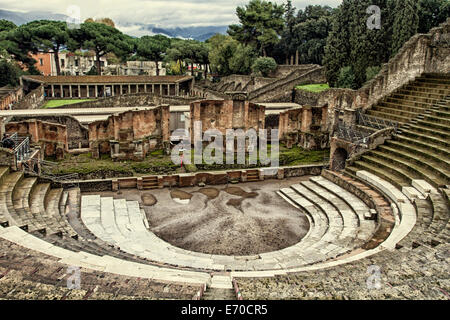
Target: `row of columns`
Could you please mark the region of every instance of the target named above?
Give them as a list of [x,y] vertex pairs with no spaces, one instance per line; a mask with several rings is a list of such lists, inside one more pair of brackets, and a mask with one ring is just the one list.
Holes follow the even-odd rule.
[[[111,96],[116,96],[116,89],[119,85],[120,89],[120,94],[123,94],[123,89],[125,85],[127,88],[127,94],[131,93],[132,86],[135,86],[135,93],[139,93],[139,87],[143,84],[116,84],[90,85],[86,84],[80,85],[69,84],[69,94],[68,98],[74,98],[73,92],[73,87],[77,87],[77,95],[75,98],[81,98],[81,86],[86,88],[86,97],[90,98],[90,87],[94,86],[94,93],[93,98],[103,97],[106,96],[106,89],[107,87],[111,88]],[[149,92],[155,94],[155,88],[159,88],[159,95],[163,93],[164,85],[167,89],[167,94],[170,95],[171,86],[175,88],[175,95],[178,96],[180,95],[180,87],[178,82],[174,84],[151,84],[151,92],[150,89],[150,84],[144,84],[144,89],[143,93]],[[60,97],[65,97],[63,87],[68,85],[61,84],[57,85],[51,84],[51,91],[50,96],[55,98],[55,88],[59,86]],[[103,94],[99,97],[99,87],[103,87]]]

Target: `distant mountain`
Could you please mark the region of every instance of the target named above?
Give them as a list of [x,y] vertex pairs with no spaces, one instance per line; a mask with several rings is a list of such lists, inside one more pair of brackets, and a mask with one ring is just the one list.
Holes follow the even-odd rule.
[[172,37],[179,37],[187,39],[193,39],[201,41],[205,41],[215,34],[220,33],[225,34],[229,26],[200,26],[198,27],[185,27],[167,28],[163,28],[153,27],[152,32],[158,34],[163,34]]
[[0,19],[5,19],[13,22],[17,25],[19,25],[30,22],[36,20],[55,20],[64,21],[69,17],[62,14],[54,14],[49,12],[43,11],[32,11],[23,13],[23,12],[10,11],[6,10],[0,10]]
[[[225,34],[228,26],[196,26],[184,27],[166,28],[152,24],[148,24],[125,21],[117,21],[115,26],[123,32],[132,36],[140,37],[146,35],[162,34],[171,37],[189,39],[193,39],[201,41],[205,41],[215,34],[220,33]],[[0,10],[0,19],[5,19],[14,22],[17,26],[35,20],[42,20],[40,19],[65,21],[69,17],[62,14],[58,14],[42,11],[18,12],[16,11]]]

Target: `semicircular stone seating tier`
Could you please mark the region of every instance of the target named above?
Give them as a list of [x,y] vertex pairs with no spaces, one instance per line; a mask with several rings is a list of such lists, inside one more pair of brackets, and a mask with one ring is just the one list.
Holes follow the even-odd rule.
[[370,212],[369,207],[361,200],[349,192],[322,177],[316,177],[299,185],[295,185],[290,188],[280,190],[279,194],[288,201],[307,215],[311,226],[306,236],[298,243],[290,247],[277,251],[250,256],[230,256],[206,254],[185,250],[174,246],[158,237],[149,230],[148,222],[137,201],[129,201],[96,195],[87,195],[82,197],[81,212],[81,219],[89,230],[97,237],[131,254],[145,258],[152,261],[164,263],[173,266],[222,271],[227,270],[244,271],[281,270],[314,264],[336,258],[357,248],[369,241],[376,229],[376,221],[364,219]]
[[[13,172],[7,167],[0,167],[0,238],[20,246],[24,249],[50,256],[60,263],[67,266],[75,266],[92,270],[125,276],[136,277],[165,282],[174,282],[204,286],[211,282],[211,275],[207,273],[166,267],[149,263],[144,260],[114,249],[97,239],[89,239],[74,229],[72,225],[68,222],[65,210],[67,202],[71,200],[79,201],[78,197],[72,197],[74,191],[79,194],[79,189],[65,191],[61,188],[51,188],[49,183],[40,183],[36,177],[25,177],[22,172]],[[3,252],[4,257],[8,257],[9,252]]]

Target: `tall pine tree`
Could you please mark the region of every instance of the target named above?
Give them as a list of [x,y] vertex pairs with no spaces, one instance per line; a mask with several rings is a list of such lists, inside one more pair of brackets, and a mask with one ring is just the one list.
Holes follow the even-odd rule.
[[409,40],[411,37],[417,33],[419,25],[419,8],[417,0],[403,0],[399,1],[396,1],[395,17],[393,23],[393,31],[391,52],[391,56],[394,56],[398,52],[405,42]]

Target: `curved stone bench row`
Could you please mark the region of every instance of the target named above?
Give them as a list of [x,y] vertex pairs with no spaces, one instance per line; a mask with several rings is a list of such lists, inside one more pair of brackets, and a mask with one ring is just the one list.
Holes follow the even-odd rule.
[[[280,275],[273,278],[235,278],[243,298],[255,300],[276,299],[301,299],[378,300],[391,299],[426,300],[433,299],[448,300],[448,271],[447,264],[449,244],[441,244],[431,250],[421,247],[411,250],[397,250],[393,251],[387,250],[367,258],[333,268]],[[376,276],[371,278],[371,274]]]
[[80,268],[81,289],[67,289],[67,281],[72,273],[68,270],[69,266],[59,263],[58,259],[20,246],[4,239],[0,239],[0,277],[0,299],[84,299],[137,299],[141,298],[150,299],[192,299],[200,289],[201,285],[181,284],[174,282],[158,282],[148,279],[124,276]]
[[202,285],[210,282],[210,275],[206,273],[197,272],[163,268],[149,265],[126,261],[109,256],[98,256],[85,252],[74,252],[54,245],[36,237],[13,225],[12,227],[0,228],[0,238],[13,242],[27,249],[34,250],[53,257],[57,258],[60,263],[70,266],[76,266],[92,270],[129,276],[145,278],[163,281],[198,284]]
[[416,212],[414,207],[406,196],[394,186],[388,182],[366,171],[358,171],[358,177],[375,187],[388,197],[397,209],[393,211],[396,214],[395,225],[388,237],[379,245],[373,249],[367,250],[357,251],[351,254],[329,261],[317,263],[311,265],[294,268],[287,270],[267,270],[263,272],[252,271],[248,272],[240,272],[236,271],[231,273],[232,277],[237,278],[260,278],[272,277],[294,273],[300,273],[308,271],[318,270],[332,268],[339,268],[343,265],[373,256],[386,250],[391,250],[395,249],[397,243],[407,236],[414,228],[416,221]]
[[150,264],[149,262],[120,251],[118,249],[110,247],[104,243],[99,243],[98,239],[85,239],[79,236],[67,220],[62,209],[64,210],[68,197],[68,192],[63,192],[62,188],[51,189],[49,183],[39,183],[36,177],[25,178],[22,172],[10,172],[8,167],[2,167],[0,171],[0,210],[1,222],[6,222],[5,226],[17,226],[51,244],[76,252],[82,251],[97,255],[110,255],[119,258],[136,262]]
[[[335,258],[350,251],[369,240],[375,229],[375,221],[364,221],[364,216],[370,209],[361,201],[354,201],[350,194],[345,196],[353,201],[351,207],[343,200],[331,193],[331,198],[340,199],[334,203],[325,201],[317,194],[306,187],[312,188],[318,193],[326,193],[328,198],[329,191],[317,184],[313,183],[280,190],[279,194],[296,206],[304,209],[310,222],[311,228],[305,237],[298,243],[292,246],[281,250],[248,257],[213,255],[194,252],[175,247],[164,241],[151,232],[148,227],[148,223],[137,202],[92,195],[82,197],[81,218],[86,227],[98,238],[126,252],[152,261],[174,266],[198,269],[248,271],[281,270],[309,265]],[[321,203],[318,206],[314,201]]]

